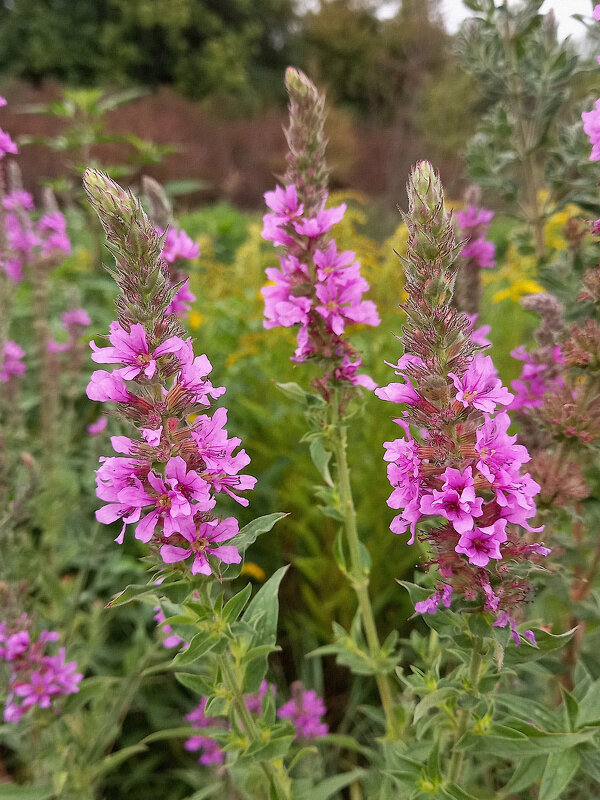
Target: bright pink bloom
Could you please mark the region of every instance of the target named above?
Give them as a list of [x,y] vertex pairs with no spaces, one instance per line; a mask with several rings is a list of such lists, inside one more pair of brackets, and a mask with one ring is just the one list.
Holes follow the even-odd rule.
[[7,383],[14,376],[22,376],[25,371],[25,365],[22,361],[25,355],[23,349],[12,340],[7,340],[4,345],[4,349],[0,363],[0,382]]
[[111,363],[127,365],[118,371],[122,378],[130,381],[142,372],[146,378],[151,379],[157,370],[157,359],[165,355],[178,352],[185,347],[185,341],[179,337],[170,337],[157,347],[150,353],[145,329],[140,323],[132,325],[129,332],[125,331],[117,322],[112,322],[110,328],[110,337],[111,347],[98,348],[93,340],[89,344],[93,351],[92,360],[98,363]]
[[160,550],[161,557],[165,563],[172,563],[181,561],[193,555],[192,574],[199,574],[210,575],[212,570],[207,558],[210,554],[226,564],[241,563],[241,557],[236,547],[232,545],[221,545],[220,543],[236,536],[239,531],[238,521],[231,517],[220,520],[215,520],[205,523],[186,525],[179,534],[191,544],[189,548],[167,544],[162,546]]
[[600,21],[600,4],[598,4],[594,7],[593,12],[593,16],[596,21]]
[[438,514],[451,521],[455,530],[461,534],[471,530],[474,526],[474,518],[482,515],[482,499],[475,496],[474,485],[471,466],[462,471],[448,467],[440,477],[445,479],[442,491],[434,490],[431,495],[427,494],[422,497],[420,503],[420,511],[424,514]]
[[41,217],[37,224],[37,229],[40,239],[42,255],[46,255],[58,251],[68,254],[71,252],[71,244],[66,231],[66,220],[64,216],[61,212],[54,212]]
[[[191,751],[203,750],[199,759],[199,763],[206,766],[213,764],[224,764],[225,756],[218,743],[213,739],[209,737],[200,735],[194,735],[187,740],[184,746],[186,750]],[[206,717],[205,711],[207,698],[202,698],[197,707],[191,712],[185,716],[186,720],[192,723],[194,728],[200,730],[207,727],[223,726],[223,722],[215,719]]]
[[[200,254],[199,247],[183,229],[179,230],[172,227],[167,230],[161,255],[170,264],[171,264],[181,259],[192,260],[197,258]],[[158,232],[162,234],[162,229],[157,228]]]
[[95,422],[88,425],[86,429],[88,434],[91,436],[99,435],[107,428],[108,418],[102,414]]
[[0,129],[0,158],[4,158],[8,154],[18,154],[18,148],[16,144],[12,139],[8,133]]
[[502,519],[496,521],[493,525],[474,529],[464,532],[455,548],[456,552],[466,555],[471,563],[479,567],[485,567],[491,558],[496,559],[502,559],[500,545],[507,541],[506,520]]
[[497,404],[507,405],[512,401],[514,396],[504,387],[498,377],[491,356],[476,355],[471,362],[464,375],[460,379],[455,373],[449,373],[457,390],[456,399],[466,408],[471,405],[478,409],[488,413],[494,412]]
[[328,735],[328,726],[321,721],[321,717],[327,712],[323,701],[314,690],[304,690],[302,684],[298,682],[292,686],[293,698],[278,709],[277,716],[284,719],[289,719],[296,728],[296,740],[307,740]]
[[134,396],[127,390],[125,383],[121,375],[116,372],[110,373],[104,370],[96,370],[92,374],[86,390],[87,397],[91,400],[102,402],[110,401],[124,403],[128,403],[134,400]]
[[165,314],[175,314],[181,317],[186,315],[191,309],[191,304],[196,300],[196,296],[191,291],[189,287],[189,278],[181,286],[166,309]]
[[73,308],[61,314],[61,318],[66,328],[79,326],[86,327],[91,325],[91,320],[86,310],[82,308]]
[[426,600],[415,603],[415,611],[422,614],[424,613],[433,614],[436,612],[440,602],[447,608],[450,608],[453,589],[449,584],[443,584],[442,589],[437,591]]
[[600,98],[595,102],[595,108],[588,112],[582,112],[581,116],[584,123],[583,127],[585,132],[588,136],[592,145],[592,151],[588,160],[595,161],[600,160]]
[[465,259],[470,259],[476,262],[481,268],[493,268],[495,265],[495,243],[482,239],[474,239],[464,246],[461,252],[461,257]]

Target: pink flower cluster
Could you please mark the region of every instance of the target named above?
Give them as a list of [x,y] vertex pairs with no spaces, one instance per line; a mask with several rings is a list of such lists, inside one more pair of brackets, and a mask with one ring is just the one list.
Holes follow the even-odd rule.
[[25,365],[22,360],[25,354],[22,348],[12,340],[7,340],[4,345],[2,356],[0,360],[0,382],[8,383],[13,376],[22,376],[25,371]]
[[588,112],[582,112],[581,116],[584,124],[583,127],[585,132],[589,138],[592,145],[592,150],[588,160],[592,161],[596,161],[600,160],[600,98],[595,102],[595,108]]
[[[324,703],[314,690],[305,690],[300,682],[295,682],[292,686],[292,699],[279,708],[276,715],[281,719],[290,719],[296,730],[296,739],[304,741],[327,735],[328,727],[320,718],[327,712]],[[202,751],[198,762],[203,765],[218,764],[224,763],[224,752],[216,741],[208,736],[200,734],[190,737],[185,744],[185,749],[189,751]],[[225,727],[225,721],[217,718],[208,718],[205,713],[207,698],[202,698],[197,707],[185,717],[198,731],[210,727]],[[246,706],[251,713],[258,715],[262,712],[263,700],[269,690],[275,694],[277,688],[263,680],[257,693],[245,695]]]
[[277,716],[282,719],[289,719],[296,728],[296,740],[308,740],[319,737],[326,736],[328,732],[328,725],[322,722],[322,716],[327,712],[323,701],[314,690],[305,690],[300,682],[295,682],[291,688],[292,698],[277,710]]
[[465,211],[457,211],[455,215],[459,227],[458,240],[468,239],[467,244],[461,249],[461,258],[471,260],[481,268],[493,268],[495,264],[495,243],[486,240],[486,235],[494,215],[494,211],[484,208],[478,208],[470,205]]
[[[0,160],[9,154],[18,154],[18,147],[9,134],[0,128]],[[0,96],[0,107],[6,106],[7,102],[5,98]]]
[[32,196],[27,192],[20,190],[7,194],[3,199],[5,214],[5,225],[8,253],[3,265],[7,275],[14,282],[21,282],[24,277],[23,267],[33,263],[36,258],[61,254],[68,255],[71,251],[71,244],[67,234],[65,217],[58,211],[46,214],[37,220],[33,219],[34,205]]
[[49,353],[63,353],[72,350],[74,343],[77,342],[86,328],[91,325],[91,320],[86,310],[81,308],[75,308],[61,314],[62,325],[67,335],[67,341],[61,342],[51,339],[47,341],[46,348]]
[[524,362],[520,378],[511,382],[511,388],[516,395],[508,408],[513,411],[519,410],[528,413],[531,409],[543,407],[546,394],[559,390],[564,383],[561,376],[557,372],[557,366],[564,364],[564,359],[560,347],[556,346],[540,355],[550,358],[550,363],[541,363],[540,359],[536,358],[536,353],[529,353],[523,345],[511,351],[512,357]]
[[[199,246],[188,235],[183,229],[169,228],[166,233],[161,257],[169,264],[172,285],[181,284],[179,289],[173,298],[165,313],[183,317],[190,311],[191,305],[197,297],[189,289],[189,279],[181,268],[181,263],[185,260],[194,260],[200,255]],[[162,235],[164,231],[160,228],[156,230]]]
[[163,562],[168,564],[191,559],[191,574],[211,574],[210,556],[227,564],[240,562],[241,558],[236,546],[225,544],[238,534],[238,521],[232,517],[223,519],[212,516],[216,494],[224,492],[243,506],[249,502],[237,494],[253,488],[256,478],[238,473],[251,461],[243,449],[234,454],[241,441],[237,438],[229,438],[225,426],[228,411],[221,407],[211,415],[204,413],[211,401],[224,393],[224,387],[213,387],[207,377],[213,368],[205,354],[195,358],[190,338],[175,336],[154,342],[141,324],[135,323],[127,331],[114,321],[110,329],[110,346],[101,348],[91,341],[92,359],[98,363],[119,365],[112,372],[97,370],[92,375],[86,393],[91,400],[117,402],[120,411],[136,425],[139,435],[137,440],[122,436],[111,436],[112,448],[122,456],[102,458],[97,474],[97,496],[107,503],[95,513],[99,522],[106,524],[122,519],[122,529],[116,541],[122,543],[126,525],[135,524],[135,537],[159,550]]
[[58,633],[50,631],[42,631],[37,639],[33,642],[26,627],[27,619],[24,614],[17,629],[12,629],[4,622],[0,622],[0,659],[9,663],[11,670],[8,695],[3,718],[7,722],[18,722],[27,710],[37,705],[41,708],[49,708],[54,697],[58,695],[66,695],[78,692],[83,675],[76,672],[77,666],[76,662],[65,662],[65,648],[60,648],[57,655],[48,655],[45,651],[48,643],[59,641]]
[[[418,390],[428,385],[430,367],[418,356],[405,354],[393,368],[403,380],[375,390],[381,399],[410,406],[397,421],[405,436],[384,444],[390,484],[394,487],[387,504],[399,511],[389,527],[395,534],[412,533],[408,544],[414,544],[417,524],[422,520],[444,519],[443,526],[420,535],[430,543],[435,555],[429,565],[437,565],[443,582],[431,597],[415,605],[419,613],[434,613],[439,604],[449,608],[453,592],[459,590],[467,600],[481,600],[484,608],[497,614],[518,597],[524,587],[517,582],[505,586],[501,561],[521,560],[534,554],[544,556],[551,551],[538,544],[526,544],[519,540],[514,530],[516,526],[535,532],[528,521],[536,515],[535,496],[541,489],[528,473],[522,474],[521,467],[531,459],[526,448],[516,443],[516,436],[507,433],[511,421],[505,411],[498,411],[497,406],[509,406],[514,398],[501,383],[490,357],[479,354],[473,357],[462,374],[449,373],[447,386],[436,386],[435,392]],[[422,444],[413,438],[406,420],[408,416],[424,428],[425,437]],[[454,426],[455,436],[448,433]]]
[[299,362],[318,357],[339,362],[332,377],[337,381],[343,381],[373,389],[375,385],[368,376],[356,374],[361,362],[358,354],[342,339],[347,324],[358,323],[377,326],[380,322],[374,302],[361,299],[370,286],[360,275],[360,265],[351,251],[338,252],[336,243],[328,236],[332,226],[342,219],[346,208],[344,204],[327,210],[323,204],[313,217],[304,217],[304,208],[299,199],[294,184],[265,193],[265,201],[272,212],[264,216],[263,238],[283,248],[284,252],[280,257],[280,269],[270,267],[265,271],[271,283],[262,289],[265,305],[265,328],[298,326],[297,347],[292,360]]

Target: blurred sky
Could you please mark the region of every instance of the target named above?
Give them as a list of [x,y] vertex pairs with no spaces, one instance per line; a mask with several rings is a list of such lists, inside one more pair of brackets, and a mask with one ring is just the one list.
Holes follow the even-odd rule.
[[[546,0],[541,7],[541,11],[546,12],[553,8],[559,24],[559,33],[561,37],[572,36],[579,39],[583,35],[584,27],[581,23],[569,17],[576,13],[591,17],[593,6],[592,0]],[[447,26],[451,32],[455,32],[459,25],[470,13],[464,6],[461,0],[442,0],[443,11]]]

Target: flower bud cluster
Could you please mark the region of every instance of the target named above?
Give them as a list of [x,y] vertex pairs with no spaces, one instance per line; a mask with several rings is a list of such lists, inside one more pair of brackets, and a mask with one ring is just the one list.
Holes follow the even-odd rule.
[[278,187],[264,196],[273,213],[265,214],[262,234],[265,239],[283,247],[285,252],[280,258],[280,269],[268,268],[266,273],[272,284],[261,289],[265,302],[265,328],[298,326],[297,347],[292,360],[299,362],[316,357],[336,363],[334,379],[374,388],[373,382],[366,376],[355,374],[361,360],[343,337],[346,325],[353,322],[377,326],[380,322],[374,302],[362,300],[362,296],[369,286],[360,274],[360,264],[355,261],[355,254],[349,251],[339,252],[335,243],[327,235],[332,226],[341,220],[345,211],[345,204],[329,209],[321,207],[313,217],[306,218],[294,185],[284,188]]
[[37,638],[33,640],[28,629],[27,618],[24,614],[16,626],[9,627],[6,622],[0,622],[0,658],[10,665],[9,691],[4,713],[4,721],[9,722],[18,722],[27,710],[37,705],[41,708],[49,708],[54,697],[58,695],[66,695],[78,692],[83,675],[76,672],[77,666],[76,662],[65,662],[65,648],[60,648],[57,655],[50,655],[46,652],[48,643],[60,640],[57,632],[43,630]]
[[[406,352],[393,368],[401,380],[375,391],[379,398],[405,406],[397,420],[404,436],[384,444],[389,478],[393,491],[387,504],[400,511],[390,526],[393,533],[411,532],[409,543],[416,541],[418,523],[422,523],[419,539],[429,545],[431,556],[427,566],[437,565],[441,581],[432,597],[416,605],[417,612],[434,613],[440,603],[449,608],[454,593],[460,593],[465,600],[496,615],[498,624],[507,624],[514,632],[514,622],[508,611],[514,603],[527,597],[528,584],[521,575],[512,575],[515,564],[549,554],[549,549],[522,538],[517,530],[535,531],[528,522],[537,514],[534,498],[540,488],[522,468],[530,459],[529,452],[507,433],[510,423],[509,415],[498,407],[510,405],[514,396],[501,384],[491,358],[482,354],[469,337],[472,321],[450,305],[456,271],[459,265],[451,215],[446,212],[439,178],[427,161],[415,167],[408,186],[409,198],[409,247],[405,265],[407,300],[404,306],[408,319],[401,338]],[[421,430],[421,443],[412,437],[410,423]]]
[[149,545],[168,564],[191,559],[191,573],[211,574],[210,556],[227,564],[242,560],[236,546],[224,544],[238,534],[238,522],[234,517],[221,518],[212,514],[218,493],[224,492],[244,506],[249,502],[238,494],[254,487],[255,478],[238,473],[251,461],[243,449],[235,452],[241,440],[229,437],[225,428],[228,412],[222,407],[208,414],[212,399],[220,398],[226,388],[213,386],[207,377],[213,369],[206,355],[194,356],[191,338],[186,336],[174,315],[165,315],[175,290],[170,284],[166,264],[160,257],[163,243],[136,200],[100,173],[87,170],[84,183],[103,224],[116,257],[115,277],[124,293],[117,301],[119,319],[111,324],[108,348],[90,342],[95,363],[116,365],[116,369],[94,371],[86,391],[90,400],[116,402],[118,412],[136,427],[136,437],[114,436],[110,440],[118,456],[102,458],[97,474],[97,496],[107,504],[96,512],[97,520],[106,524],[122,519],[122,528],[117,540],[121,544],[127,525],[135,524],[135,538]]
[[[322,722],[322,716],[327,712],[324,703],[314,690],[305,690],[301,682],[294,682],[291,687],[292,698],[278,709],[277,716],[281,719],[287,719],[296,727],[296,740],[305,741],[327,735],[328,725]],[[224,764],[225,754],[214,738],[200,733],[189,738],[184,745],[187,751],[202,751],[198,760],[201,765]],[[203,697],[197,707],[184,718],[200,731],[208,727],[225,727],[226,723],[221,719],[205,716],[207,699]],[[264,680],[256,693],[244,696],[247,709],[253,714],[261,715],[263,700],[269,690],[275,695],[276,688]]]
[[288,67],[285,79],[289,100],[290,122],[286,134],[289,147],[284,185],[266,193],[265,200],[271,211],[264,216],[263,238],[282,248],[280,269],[270,268],[265,272],[272,283],[261,290],[265,300],[265,328],[298,326],[297,347],[292,360],[302,362],[310,358],[325,363],[326,373],[315,383],[324,397],[329,395],[331,383],[358,385],[371,389],[376,385],[368,376],[357,374],[361,364],[359,353],[343,338],[346,325],[353,323],[378,325],[380,320],[374,303],[361,298],[370,287],[360,274],[360,265],[351,251],[339,252],[329,232],[344,216],[345,204],[326,210],[328,171],[325,158],[326,141],[323,131],[325,116],[325,98],[303,72]]

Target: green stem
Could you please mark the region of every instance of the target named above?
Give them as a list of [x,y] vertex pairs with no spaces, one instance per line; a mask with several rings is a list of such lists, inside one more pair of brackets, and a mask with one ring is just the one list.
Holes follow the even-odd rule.
[[[369,580],[368,573],[361,563],[360,544],[357,527],[355,506],[353,500],[347,456],[347,443],[346,426],[340,421],[339,406],[339,390],[336,389],[332,403],[333,431],[332,442],[335,453],[341,509],[344,516],[346,536],[350,558],[350,580],[357,597],[359,610],[370,656],[373,662],[377,662],[381,649],[369,592]],[[399,739],[400,733],[394,711],[394,704],[391,686],[387,674],[376,672],[375,677],[386,720],[387,735],[393,739]]]
[[[219,664],[224,684],[231,696],[233,705],[246,736],[251,743],[262,742],[260,729],[250,711],[248,710],[237,673],[225,654],[219,657]],[[277,800],[292,800],[289,781],[285,773],[270,761],[262,761],[260,765],[269,781],[271,787]]]
[[[460,708],[458,715],[458,724],[453,744],[451,760],[448,775],[448,781],[451,783],[457,783],[460,779],[463,766],[464,756],[464,752],[458,749],[456,745],[468,730],[472,714],[472,709]],[[475,636],[473,642],[468,677],[468,693],[477,696],[478,692],[482,661],[482,652],[483,638]]]

